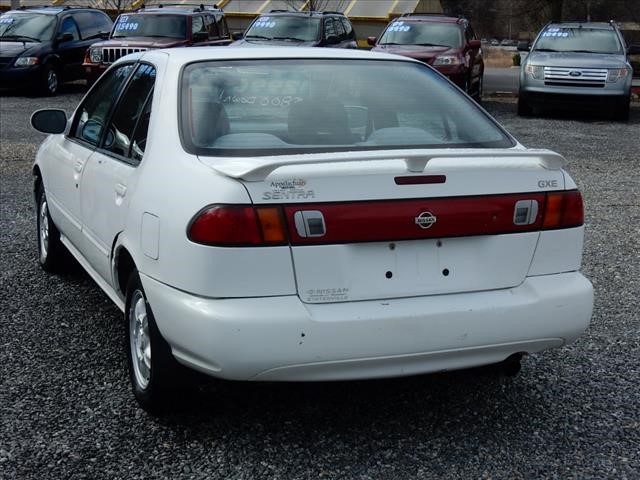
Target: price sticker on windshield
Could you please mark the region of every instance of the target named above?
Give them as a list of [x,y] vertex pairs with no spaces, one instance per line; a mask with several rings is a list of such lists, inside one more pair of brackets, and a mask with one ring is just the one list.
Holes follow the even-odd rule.
[[2,16],[4,17],[0,17],[0,24],[8,24],[13,23],[14,19],[13,17],[6,17]]

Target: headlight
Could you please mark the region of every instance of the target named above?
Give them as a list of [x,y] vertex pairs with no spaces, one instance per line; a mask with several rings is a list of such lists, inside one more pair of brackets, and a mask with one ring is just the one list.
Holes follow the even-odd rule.
[[90,56],[91,62],[96,63],[101,63],[102,61],[102,50],[98,48],[91,48],[90,51]]
[[31,66],[35,65],[39,63],[39,61],[38,57],[19,57],[15,62],[14,66],[18,67]]
[[528,64],[525,67],[525,72],[529,75],[535,79],[542,79],[543,77],[544,67],[542,66],[536,66]]
[[623,69],[609,69],[607,78],[607,82],[612,82],[610,83],[616,82],[620,79],[624,79],[625,78],[629,75],[629,71],[625,68],[621,68]]
[[445,55],[437,57],[433,63],[434,66],[442,65],[446,65],[450,66],[455,65],[459,65],[463,62],[461,60],[458,56],[450,55]]

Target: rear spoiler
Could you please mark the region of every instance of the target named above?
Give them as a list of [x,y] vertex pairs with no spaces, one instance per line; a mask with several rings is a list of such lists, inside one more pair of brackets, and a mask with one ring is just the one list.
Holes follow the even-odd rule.
[[439,149],[430,151],[420,150],[399,150],[391,152],[387,150],[379,151],[340,152],[316,154],[305,154],[257,157],[198,157],[201,161],[218,172],[226,176],[251,182],[257,182],[265,180],[268,175],[279,168],[287,166],[384,160],[397,160],[404,161],[408,172],[415,173],[422,173],[430,160],[443,158],[474,159],[480,158],[489,159],[536,159],[541,167],[550,170],[559,170],[567,163],[562,155],[546,149]]

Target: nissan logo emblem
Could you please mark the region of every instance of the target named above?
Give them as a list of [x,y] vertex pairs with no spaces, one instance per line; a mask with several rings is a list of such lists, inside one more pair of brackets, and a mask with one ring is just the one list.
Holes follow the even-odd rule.
[[437,219],[431,212],[426,211],[421,213],[414,219],[414,223],[423,229],[429,229],[432,225],[436,223]]

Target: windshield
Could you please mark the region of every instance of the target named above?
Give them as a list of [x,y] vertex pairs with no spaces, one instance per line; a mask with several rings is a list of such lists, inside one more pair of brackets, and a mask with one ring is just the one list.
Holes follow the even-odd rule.
[[619,54],[622,52],[619,40],[615,32],[609,29],[578,28],[556,27],[553,26],[546,29],[540,36],[533,49],[534,50],[568,52],[582,52],[608,54]]
[[511,147],[514,143],[489,117],[445,79],[424,65],[405,61],[299,59],[293,60],[260,60],[251,61],[209,61],[190,64],[184,68],[181,89],[181,136],[189,152],[205,155],[258,156],[281,154],[357,150],[375,150],[400,148]]
[[51,15],[35,13],[8,13],[0,16],[0,38],[22,41],[37,41],[39,42],[51,40],[56,22],[56,17]]
[[121,15],[118,19],[114,27],[112,38],[133,37],[165,37],[182,39],[186,38],[186,17],[182,15],[173,15],[163,14],[155,15],[146,14],[142,15]]
[[387,28],[380,39],[378,44],[423,45],[434,45],[460,48],[462,44],[461,30],[457,25],[449,24],[396,21]]
[[245,35],[245,39],[268,39],[266,40],[278,39],[309,42],[318,40],[319,36],[320,19],[318,18],[303,16],[267,16],[260,17],[250,26]]

